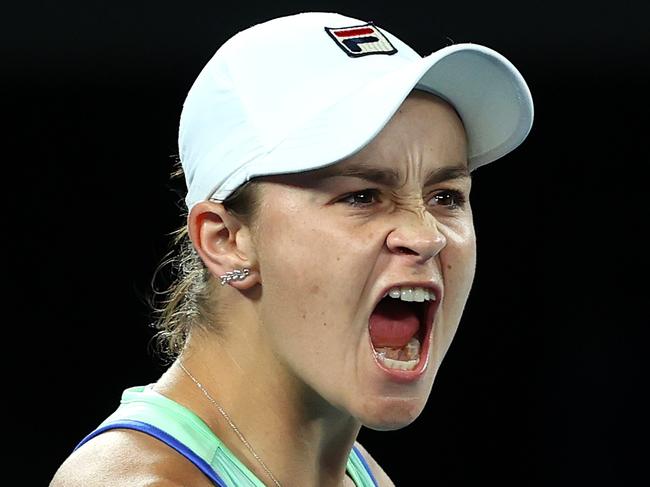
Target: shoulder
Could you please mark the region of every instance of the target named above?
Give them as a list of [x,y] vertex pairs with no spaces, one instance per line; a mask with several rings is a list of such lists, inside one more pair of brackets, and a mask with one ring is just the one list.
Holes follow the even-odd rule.
[[379,487],[395,487],[395,485],[389,477],[380,466],[368,452],[359,442],[355,442],[355,445],[360,452],[363,456],[367,463],[370,469],[378,483]]
[[186,485],[201,487],[213,486],[211,482],[195,465],[162,442],[142,432],[122,429],[115,429],[101,434],[89,441],[69,456],[58,469],[50,483],[50,487],[96,487],[172,487]]

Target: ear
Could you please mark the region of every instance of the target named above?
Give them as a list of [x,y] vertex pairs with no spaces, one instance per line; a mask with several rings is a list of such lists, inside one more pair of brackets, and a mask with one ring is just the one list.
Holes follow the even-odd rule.
[[249,228],[226,210],[222,203],[210,201],[203,201],[195,204],[188,216],[188,232],[196,250],[202,260],[213,276],[217,279],[225,273],[236,269],[249,268],[251,273],[243,280],[234,280],[229,283],[232,287],[242,290],[249,289],[260,282],[256,256],[252,239]]

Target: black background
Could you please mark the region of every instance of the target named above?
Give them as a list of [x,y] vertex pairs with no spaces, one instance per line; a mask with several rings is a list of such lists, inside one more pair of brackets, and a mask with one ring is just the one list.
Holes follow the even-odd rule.
[[498,162],[474,173],[473,203],[479,244],[478,273],[461,327],[441,370],[424,413],[411,426],[394,432],[361,431],[360,439],[398,485],[645,485],[648,440],[641,434],[646,410],[641,404],[645,388],[643,329],[648,321],[642,312],[646,213],[644,182],[647,164],[648,18],[638,2],[427,2],[303,2],[235,3],[114,0],[110,2],[27,2],[4,8],[0,46],[3,102],[5,226],[4,398],[9,410],[9,465],[30,485],[46,485],[73,447],[117,406],[122,389],[155,381],[163,369],[149,353],[150,321],[145,301],[153,272],[168,249],[169,233],[180,225],[178,185],[169,183],[181,104],[196,75],[219,45],[242,28],[275,17],[307,10],[335,11],[377,23],[425,55],[453,42],[475,42],[498,50],[515,64],[529,83],[536,107],[534,128],[524,145]]

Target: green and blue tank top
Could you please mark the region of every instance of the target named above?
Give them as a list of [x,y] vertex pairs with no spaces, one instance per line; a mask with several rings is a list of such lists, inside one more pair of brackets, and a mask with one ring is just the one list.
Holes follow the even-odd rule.
[[[106,431],[117,428],[137,430],[150,435],[163,442],[185,457],[204,473],[218,487],[265,487],[264,483],[257,478],[220,440],[200,417],[180,404],[153,390],[154,383],[149,385],[131,387],[124,390],[119,407],[76,446],[75,450],[94,437]],[[354,447],[349,456],[347,464],[347,471],[357,487],[378,487],[372,474],[366,461],[358,449]]]

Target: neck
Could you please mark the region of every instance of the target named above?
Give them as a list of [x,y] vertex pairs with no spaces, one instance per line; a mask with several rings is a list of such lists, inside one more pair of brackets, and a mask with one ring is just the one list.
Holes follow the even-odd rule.
[[280,484],[284,487],[292,485],[328,487],[339,487],[351,481],[345,474],[348,457],[361,426],[357,420],[331,405],[279,363],[262,340],[244,332],[245,327],[232,326],[233,333],[226,339],[196,335],[189,337],[184,352],[156,384],[156,390],[195,412],[239,459],[261,480],[268,485],[274,485],[268,474],[215,406],[179,366],[179,360],[225,412]]

